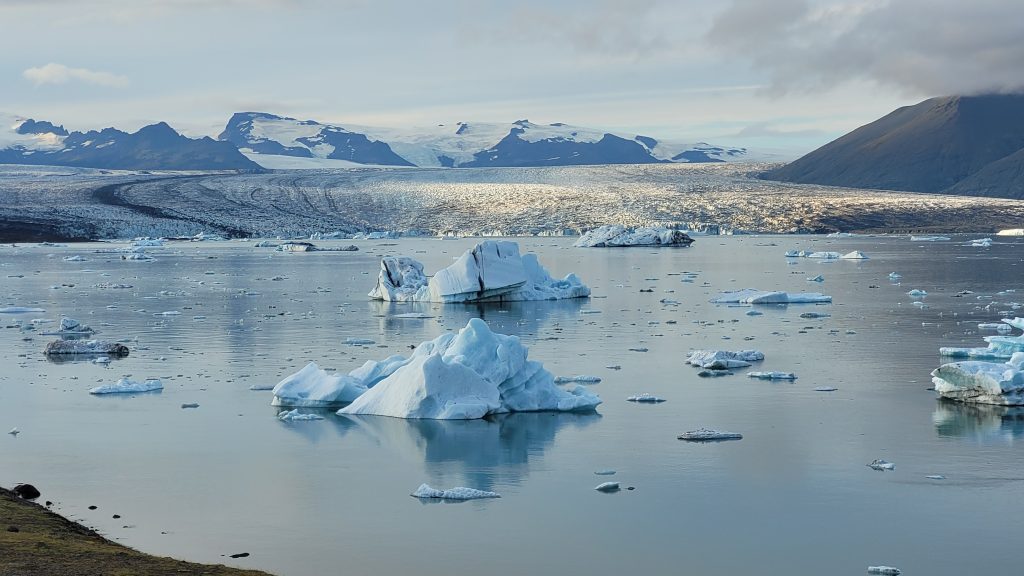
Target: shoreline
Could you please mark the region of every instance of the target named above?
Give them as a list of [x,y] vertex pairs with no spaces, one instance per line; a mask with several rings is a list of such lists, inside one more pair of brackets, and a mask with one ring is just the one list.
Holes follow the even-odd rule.
[[217,565],[200,564],[171,558],[150,555],[109,540],[98,532],[58,514],[33,501],[21,498],[10,490],[0,487],[0,562],[0,576],[82,576],[99,574],[145,576],[168,576],[184,574],[200,574],[214,576],[269,576],[267,572]]

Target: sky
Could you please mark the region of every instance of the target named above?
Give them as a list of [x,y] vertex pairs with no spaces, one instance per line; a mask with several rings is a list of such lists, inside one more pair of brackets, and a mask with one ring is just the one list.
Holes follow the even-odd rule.
[[261,111],[324,122],[404,127],[468,121],[510,121],[557,122],[671,138],[803,153],[896,109],[934,96],[1013,91],[1024,89],[1024,16],[1017,0],[505,0],[0,0],[0,112],[54,121],[71,129],[118,128],[130,130],[162,120],[191,136],[218,134],[234,111]]

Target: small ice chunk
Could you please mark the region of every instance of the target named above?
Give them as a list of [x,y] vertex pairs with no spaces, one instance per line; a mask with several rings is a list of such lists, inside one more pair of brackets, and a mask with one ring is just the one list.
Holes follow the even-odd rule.
[[607,470],[603,470],[595,471],[594,474],[596,475],[600,475],[604,476],[608,475],[612,475],[616,474],[616,470],[606,469]]
[[941,475],[928,475],[924,478],[935,480],[945,480],[946,478],[945,476]]
[[748,310],[745,314],[748,316],[756,316],[763,315],[763,313],[757,310],[751,309],[752,310]]
[[888,278],[892,281],[897,281],[903,277],[899,274],[895,272],[891,272],[888,276]]
[[797,378],[795,374],[790,372],[772,371],[757,371],[753,372],[748,372],[746,376],[753,378],[768,380],[794,380]]
[[95,387],[89,390],[90,394],[98,395],[103,394],[130,393],[138,393],[162,390],[163,388],[162,382],[158,379],[148,379],[142,382],[131,380],[127,378],[122,378],[113,384],[107,384]]
[[561,376],[555,378],[554,381],[557,384],[574,383],[598,383],[602,381],[601,377],[590,375],[578,375],[569,377]]
[[642,403],[658,403],[665,402],[665,399],[652,395],[648,393],[643,393],[641,394],[627,397],[627,401]]
[[792,304],[813,303],[832,303],[832,297],[819,293],[806,292],[792,293],[777,291],[765,291],[749,288],[740,290],[723,292],[710,301],[714,303],[725,304]]
[[742,439],[742,434],[738,433],[715,430],[702,427],[696,430],[684,432],[677,437],[680,440],[695,442],[713,441],[736,440]]
[[450,489],[442,490],[435,489],[424,483],[419,486],[411,495],[416,498],[427,499],[462,500],[493,498],[501,498],[500,494],[466,487],[455,487]]
[[858,250],[855,250],[840,256],[840,259],[869,259],[863,252]]
[[620,491],[620,486],[619,482],[605,482],[596,486],[595,489],[596,491],[608,493]]
[[317,414],[307,413],[300,413],[298,409],[294,409],[289,411],[284,411],[278,414],[278,419],[282,421],[307,421],[322,420],[325,418]]
[[821,392],[831,392],[836,391],[839,389],[835,387],[825,386],[821,386],[819,387],[814,388],[814,391]]
[[254,391],[268,391],[274,389],[275,385],[271,384],[254,384],[249,387],[249,390]]
[[17,436],[21,432],[17,427],[14,427],[7,433],[14,436]]
[[45,310],[41,308],[30,307],[14,306],[0,308],[0,313],[9,314],[32,313],[38,313],[45,312]]
[[870,463],[866,465],[874,470],[885,471],[890,471],[894,470],[895,464],[882,459],[875,459]]
[[826,318],[832,316],[826,313],[810,312],[806,312],[801,314],[800,313],[800,318],[809,319],[813,319]]
[[814,282],[824,282],[824,276],[820,275],[815,276],[811,278],[807,278],[807,281]]
[[869,566],[867,570],[869,574],[876,574],[890,576],[897,576],[901,574],[901,570],[897,568],[888,566]]
[[371,345],[375,344],[375,341],[371,339],[349,337],[345,339],[344,344],[352,346],[362,346]]
[[914,298],[927,296],[929,294],[925,290],[917,289],[912,289],[905,294]]
[[752,362],[764,360],[764,353],[758,350],[740,350],[736,351],[718,350],[693,350],[687,355],[686,362],[693,366],[709,369],[730,369],[750,366]]

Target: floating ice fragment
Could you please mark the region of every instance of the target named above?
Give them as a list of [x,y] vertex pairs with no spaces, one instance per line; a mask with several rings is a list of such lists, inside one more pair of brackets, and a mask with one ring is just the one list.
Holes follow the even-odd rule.
[[603,470],[595,471],[594,474],[597,475],[601,475],[603,476],[608,475],[612,475],[616,474],[616,470],[606,469],[608,470]]
[[111,358],[108,356],[101,356],[92,360],[93,363],[103,365],[109,364],[111,362]]
[[90,394],[98,395],[103,394],[128,393],[137,393],[155,391],[164,389],[162,383],[159,379],[148,379],[142,382],[131,380],[127,378],[122,378],[113,384],[107,384],[95,387],[89,390]]
[[982,238],[980,239],[974,239],[969,242],[969,246],[974,247],[991,247],[994,241],[990,238]]
[[749,288],[743,290],[723,292],[710,301],[714,303],[765,304],[831,303],[833,297],[818,293],[805,292],[797,293],[791,293],[776,291],[763,291]]
[[344,344],[352,346],[365,346],[375,344],[375,340],[370,339],[349,337],[345,339]]
[[892,281],[897,281],[903,277],[899,274],[895,272],[891,272],[888,276],[888,278]]
[[947,241],[951,239],[950,237],[942,236],[911,236],[910,239],[912,241],[925,241],[930,242],[943,241]]
[[47,344],[43,354],[48,355],[75,355],[79,354],[86,355],[105,355],[119,357],[127,356],[130,353],[128,347],[120,343],[97,340],[56,340]]
[[751,366],[751,362],[764,360],[764,353],[758,350],[741,350],[737,351],[715,350],[694,350],[689,353],[686,359],[686,363],[697,367],[718,370],[745,367]]
[[876,574],[890,576],[898,576],[901,574],[901,570],[897,568],[888,566],[869,566],[867,570],[869,574]]
[[282,421],[307,421],[322,420],[325,418],[317,414],[307,413],[299,413],[299,409],[295,409],[288,411],[284,411],[278,414],[278,419]]
[[627,397],[627,401],[642,403],[658,403],[665,402],[665,399],[652,395],[648,393],[643,393],[641,394]]
[[578,375],[570,377],[560,376],[554,379],[554,383],[558,384],[573,383],[571,382],[582,383],[598,383],[602,381],[601,377],[590,375]]
[[424,483],[419,486],[411,495],[416,498],[427,499],[462,500],[493,498],[501,498],[500,494],[466,487],[455,487],[450,489],[442,490],[435,489]]
[[249,387],[249,390],[254,391],[268,391],[274,389],[275,385],[269,384],[254,384]]
[[793,373],[776,371],[755,371],[753,372],[748,372],[746,376],[753,378],[768,380],[794,380],[798,377]]
[[813,319],[826,318],[832,316],[826,313],[808,312],[800,314],[800,318],[809,319]]
[[8,314],[31,313],[38,313],[45,312],[45,310],[40,308],[31,307],[13,306],[0,308],[0,313]]
[[688,246],[693,243],[693,239],[684,232],[661,227],[626,228],[620,225],[606,225],[589,231],[584,234],[574,243],[574,247],[618,247],[641,246]]
[[596,491],[608,493],[620,491],[620,486],[619,482],[605,482],[596,486],[595,489]]
[[17,427],[14,427],[7,433],[14,436],[17,436],[21,432]]
[[751,309],[752,310],[748,310],[745,314],[748,316],[756,316],[763,315],[763,313],[757,310]]
[[946,478],[945,476],[941,475],[926,475],[925,478],[933,480],[945,480]]
[[941,397],[962,402],[1001,405],[1024,405],[1024,351],[1015,351],[1006,363],[975,361],[954,362],[942,365],[932,372],[932,381],[936,391]]
[[427,313],[419,312],[412,312],[410,313],[404,313],[391,316],[398,319],[429,319],[435,317]]
[[913,289],[905,293],[909,296],[915,298],[927,296],[928,294],[926,291],[918,289]]
[[858,260],[865,259],[869,258],[863,252],[858,250],[855,250],[848,253],[842,255],[840,258],[849,260],[854,259]]
[[715,430],[702,427],[696,430],[684,432],[678,436],[678,439],[693,442],[721,441],[730,440],[737,440],[742,439],[742,434],[738,433]]
[[815,282],[819,282],[819,283],[824,281],[824,277],[822,275],[818,275],[816,276],[811,278],[807,278],[807,281]]
[[874,470],[883,471],[890,471],[894,470],[895,465],[891,462],[886,461],[882,459],[875,459],[870,463],[866,465]]
[[835,387],[825,386],[822,386],[814,388],[814,391],[821,392],[833,392],[838,390],[839,389]]

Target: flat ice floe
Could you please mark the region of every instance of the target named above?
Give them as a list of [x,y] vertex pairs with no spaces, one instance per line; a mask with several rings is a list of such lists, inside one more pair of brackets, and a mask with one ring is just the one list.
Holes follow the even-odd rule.
[[721,370],[751,366],[752,362],[764,360],[764,353],[758,350],[743,350],[737,351],[715,350],[692,350],[685,361],[690,365],[706,369]]
[[839,252],[831,251],[811,251],[805,250],[801,251],[795,250],[790,250],[785,253],[785,257],[790,258],[795,258],[800,257],[816,259],[824,259],[828,260],[833,259],[859,260],[868,258],[862,251],[856,250],[843,254]]
[[410,495],[417,498],[426,499],[463,500],[495,498],[501,498],[500,494],[466,487],[456,487],[444,490],[439,490],[423,483]]
[[[982,338],[988,343],[987,347],[964,348],[960,347],[941,347],[939,351],[941,355],[956,358],[972,358],[980,360],[1009,360],[1016,352],[1024,352],[1024,336],[995,335]],[[1003,319],[1002,323],[1010,329],[1016,328],[1024,331],[1024,318],[1015,318],[1013,319]],[[1006,329],[999,329],[999,331],[1006,331]]]
[[798,377],[794,373],[777,371],[755,371],[753,372],[748,372],[746,376],[753,378],[765,380],[794,380]]
[[9,314],[32,313],[41,313],[46,311],[41,308],[32,307],[14,306],[9,306],[7,307],[0,307],[0,314]]
[[688,246],[693,243],[693,239],[684,232],[663,227],[652,227],[630,228],[619,225],[606,225],[589,231],[584,234],[574,243],[574,247],[620,247],[643,246]]
[[130,393],[138,393],[162,390],[163,388],[162,382],[158,379],[148,379],[141,382],[131,380],[127,378],[121,378],[116,383],[103,385],[95,387],[89,390],[90,394],[98,395],[105,394]]
[[[532,411],[592,411],[602,400],[581,385],[566,390],[555,385],[554,377],[540,362],[527,360],[528,349],[516,337],[493,333],[483,320],[474,317],[458,334],[444,334],[433,340],[421,343],[409,358],[394,356],[380,363],[367,363],[364,367],[350,373],[349,377],[368,389],[337,413],[351,415],[375,415],[414,419],[474,419],[497,413]],[[335,386],[346,386],[352,381],[338,380]]]
[[514,242],[489,240],[480,243],[464,253],[451,265],[437,272],[433,277],[428,279],[420,262],[408,257],[389,257],[382,259],[377,284],[369,294],[372,299],[403,302],[440,302],[444,303],[467,302],[550,300],[590,296],[590,289],[573,273],[560,280],[554,279],[531,252],[520,255],[518,243]]
[[944,364],[932,372],[932,380],[936,391],[941,397],[962,402],[1002,405],[1024,405],[1024,352],[1015,352],[1007,363],[979,361],[967,361]]
[[832,297],[824,294],[811,292],[790,293],[779,291],[765,291],[750,288],[740,290],[723,292],[710,301],[714,303],[735,304],[791,304],[814,303],[831,303]]
[[695,442],[724,441],[727,440],[737,440],[742,439],[742,434],[705,428],[699,428],[699,429],[685,432],[677,437],[680,440]]

